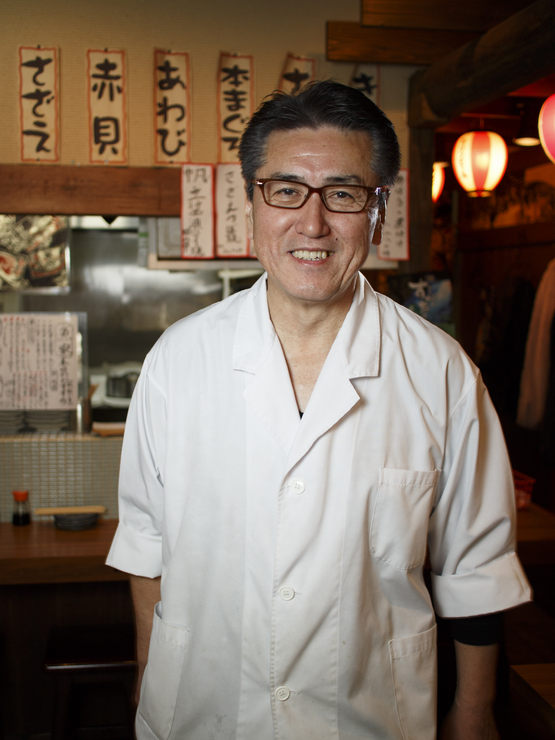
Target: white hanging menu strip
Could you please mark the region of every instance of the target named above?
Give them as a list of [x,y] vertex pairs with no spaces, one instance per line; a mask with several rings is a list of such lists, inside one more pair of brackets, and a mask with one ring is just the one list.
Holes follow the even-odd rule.
[[214,167],[210,164],[190,164],[182,166],[181,189],[181,257],[185,259],[208,259],[214,257]]
[[217,168],[216,189],[217,237],[217,245],[216,252],[218,257],[247,257],[249,253],[249,247],[246,229],[245,206],[246,197],[240,164],[236,163],[218,164]]
[[376,64],[357,64],[350,81],[350,86],[361,91],[371,100],[380,107],[381,77],[381,73],[380,65]]
[[89,124],[89,162],[93,164],[127,164],[127,85],[125,51],[119,50],[97,50],[89,49],[87,53],[87,69]]
[[20,46],[19,51],[19,80],[21,161],[30,161],[59,162],[59,129],[58,52],[57,47],[30,47]]
[[238,149],[241,137],[246,124],[253,113],[254,89],[254,66],[253,57],[249,55],[236,55],[221,53],[218,68],[218,161],[225,163],[238,162]]
[[296,94],[305,85],[312,81],[316,78],[316,59],[295,55],[291,53],[287,55],[279,83],[279,90],[283,91],[289,94]]
[[0,410],[28,409],[71,409],[77,406],[79,362],[78,358],[80,337],[78,333],[78,317],[74,314],[4,314],[0,315]]
[[190,123],[190,70],[188,53],[154,50],[154,119],[155,141],[155,164],[182,164],[190,161],[191,140]]
[[408,169],[401,169],[397,180],[391,190],[387,208],[387,217],[384,229],[382,242],[378,247],[378,257],[384,260],[409,261],[409,205],[408,182]]

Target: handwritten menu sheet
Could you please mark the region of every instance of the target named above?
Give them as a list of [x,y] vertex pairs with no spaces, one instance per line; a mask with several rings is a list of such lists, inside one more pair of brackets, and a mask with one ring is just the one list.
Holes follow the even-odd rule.
[[409,259],[409,216],[408,169],[402,168],[394,185],[392,186],[387,208],[387,215],[382,242],[378,247],[378,257],[383,260],[392,260],[405,261]]
[[80,366],[80,335],[78,331],[78,317],[74,314],[25,314],[0,314],[0,410],[30,409],[67,410],[77,407],[78,381]]

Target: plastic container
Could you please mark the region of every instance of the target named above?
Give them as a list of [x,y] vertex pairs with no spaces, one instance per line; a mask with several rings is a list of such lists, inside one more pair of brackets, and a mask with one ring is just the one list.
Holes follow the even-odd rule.
[[14,500],[14,506],[12,520],[12,524],[16,526],[22,526],[30,524],[30,514],[28,498],[28,490],[17,490],[12,492]]

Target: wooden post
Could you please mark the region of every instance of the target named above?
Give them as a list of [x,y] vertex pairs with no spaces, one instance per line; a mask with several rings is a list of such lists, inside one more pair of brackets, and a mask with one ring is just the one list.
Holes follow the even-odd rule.
[[434,129],[422,128],[410,128],[409,139],[409,181],[410,261],[399,263],[399,269],[401,273],[426,271],[430,268],[430,251],[432,227],[433,207],[431,199],[432,175],[432,168],[434,156]]

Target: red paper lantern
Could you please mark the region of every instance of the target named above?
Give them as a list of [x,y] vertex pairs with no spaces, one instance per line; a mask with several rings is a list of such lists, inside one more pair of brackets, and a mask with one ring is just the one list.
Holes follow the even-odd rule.
[[546,154],[553,163],[555,163],[555,93],[545,101],[540,111],[538,122],[539,133],[541,144]]
[[452,163],[457,180],[463,189],[467,191],[470,197],[488,197],[502,179],[506,169],[508,157],[507,147],[500,135],[490,131],[474,131],[465,133],[456,141],[452,155]]
[[444,172],[445,163],[435,162],[433,163],[432,182],[432,199],[433,203],[436,203],[442,193],[445,181],[445,170]]

